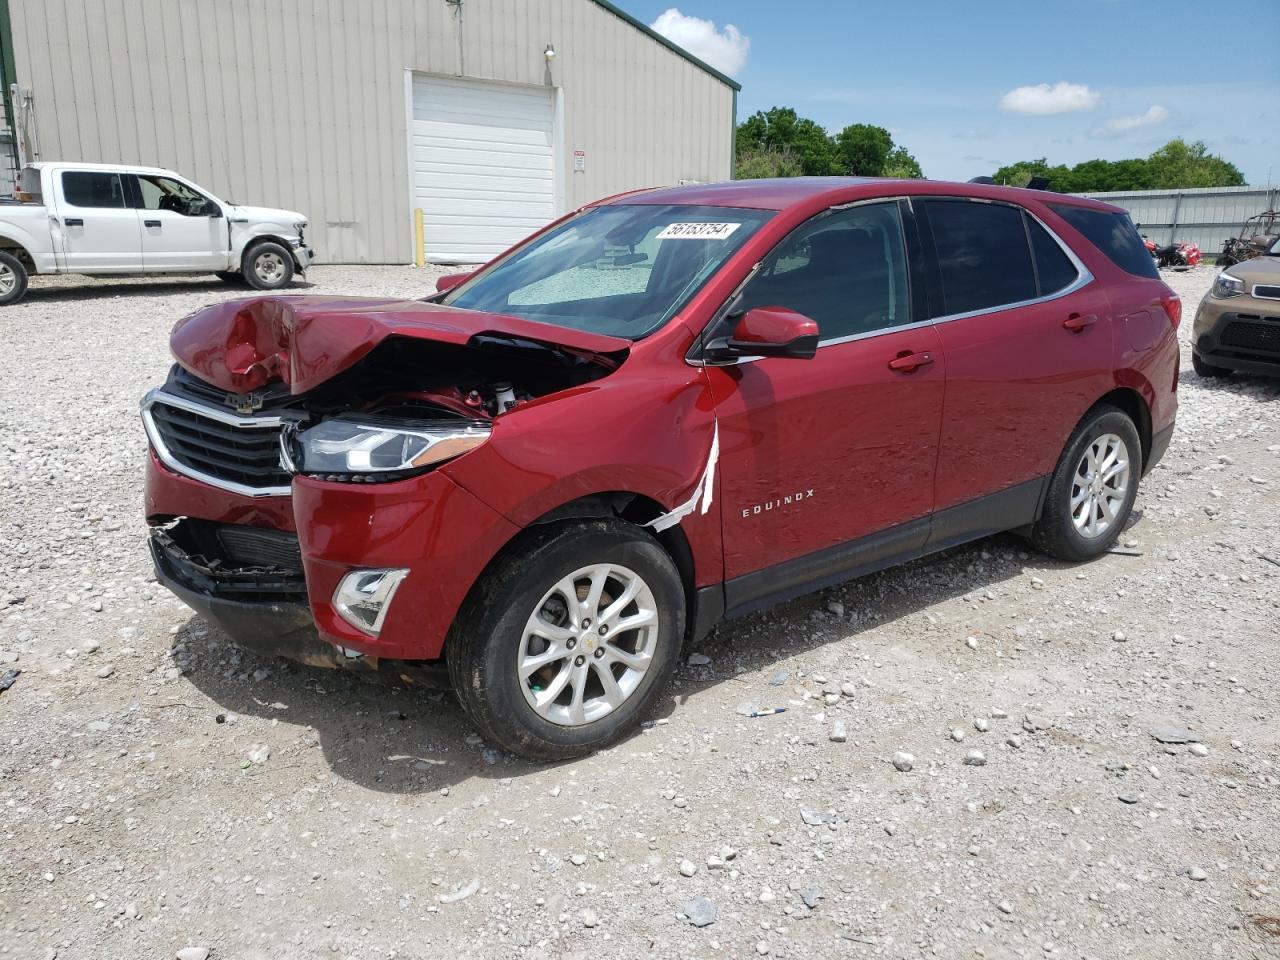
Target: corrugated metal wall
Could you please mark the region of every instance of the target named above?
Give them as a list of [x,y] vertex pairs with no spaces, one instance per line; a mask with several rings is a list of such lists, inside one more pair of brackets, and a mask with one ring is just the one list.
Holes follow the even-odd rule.
[[[10,0],[18,83],[34,90],[42,159],[152,164],[178,170],[227,200],[301,210],[312,219],[309,234],[321,262],[408,262],[412,257],[412,223],[409,203],[406,71],[559,87],[563,96],[562,167],[568,208],[614,192],[686,180],[717,181],[730,176],[734,90],[591,0],[260,0]],[[573,172],[573,150],[586,151],[585,172]],[[549,67],[542,53],[549,42],[558,54]]]
[[1187,240],[1197,243],[1206,255],[1219,253],[1226,238],[1237,236],[1245,219],[1280,206],[1280,186],[1259,186],[1093,193],[1084,195],[1108,202],[1128,210],[1134,222],[1140,225],[1141,231],[1160,244],[1172,243],[1176,240]]

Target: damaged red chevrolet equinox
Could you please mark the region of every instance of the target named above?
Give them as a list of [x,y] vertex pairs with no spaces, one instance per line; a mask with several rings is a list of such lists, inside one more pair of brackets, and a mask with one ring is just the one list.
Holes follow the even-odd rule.
[[564,758],[600,747],[627,733],[660,697],[682,651],[720,620],[1003,530],[1019,531],[1050,556],[1081,562],[1107,551],[1129,519],[1140,479],[1167,450],[1175,419],[1180,301],[1161,280],[1125,212],[1096,201],[982,185],[859,179],[798,179],[687,186],[624,195],[574,211],[473,274],[447,276],[427,301],[275,295],[212,305],[179,322],[171,337],[176,366],[141,405],[150,447],[145,506],[158,580],[241,645],[317,665],[388,669],[398,677],[444,673],[469,717],[488,740],[526,758]]

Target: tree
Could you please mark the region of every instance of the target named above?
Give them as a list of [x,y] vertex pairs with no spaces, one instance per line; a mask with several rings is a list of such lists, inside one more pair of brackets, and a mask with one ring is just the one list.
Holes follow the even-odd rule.
[[848,125],[834,139],[817,122],[799,116],[793,108],[775,107],[753,114],[737,127],[735,178],[742,179],[781,176],[859,175],[919,178],[923,176],[919,163],[905,148],[894,145],[890,133],[882,127],[864,124]]
[[1147,161],[1151,169],[1154,188],[1169,188],[1235,186],[1244,185],[1244,179],[1238,168],[1223,158],[1208,153],[1206,145],[1202,140],[1188,143],[1181,138],[1175,138],[1151,154]]
[[734,174],[736,179],[751,179],[800,176],[804,173],[801,164],[788,150],[752,146],[745,149],[740,149],[736,161]]
[[1237,167],[1222,158],[1209,153],[1203,141],[1188,143],[1179,138],[1169,142],[1148,157],[1113,161],[1098,159],[1084,161],[1069,168],[1064,165],[1049,166],[1045,158],[1015,163],[1001,168],[994,175],[995,182],[1015,186],[1025,186],[1033,176],[1048,179],[1048,189],[1065,193],[1088,193],[1133,190],[1244,185],[1244,179]]
[[903,147],[899,146],[893,149],[886,160],[881,176],[905,179],[919,179],[923,178],[922,170],[917,160]]
[[842,129],[835,138],[844,173],[859,176],[882,176],[888,158],[893,149],[893,142],[890,133],[882,127],[866,124],[851,124]]
[[799,117],[794,109],[774,107],[768,111],[755,113],[738,127],[738,150],[739,160],[754,151],[770,150],[790,155],[797,161],[803,175],[827,175],[839,173],[840,169],[834,145],[824,129],[814,121]]

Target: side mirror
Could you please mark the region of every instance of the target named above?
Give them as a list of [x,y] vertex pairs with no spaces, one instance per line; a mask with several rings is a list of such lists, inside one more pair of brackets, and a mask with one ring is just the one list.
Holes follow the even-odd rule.
[[474,275],[476,271],[471,271],[441,275],[436,282],[436,291],[439,293],[444,293],[468,280]]
[[708,360],[722,362],[744,357],[774,357],[798,359],[811,359],[815,355],[819,338],[819,328],[817,322],[797,312],[784,307],[755,307],[740,317],[730,337],[713,340],[706,348],[705,355]]
[[211,219],[217,219],[222,218],[223,214],[220,206],[215,202],[210,200],[205,202],[204,209],[204,214]]

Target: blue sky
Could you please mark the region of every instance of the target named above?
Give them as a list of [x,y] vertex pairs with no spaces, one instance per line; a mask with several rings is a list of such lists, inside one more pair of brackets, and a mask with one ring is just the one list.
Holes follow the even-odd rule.
[[1125,0],[918,2],[865,3],[847,0],[688,0],[675,4],[650,0],[621,0],[628,13],[658,28],[740,81],[739,119],[774,105],[791,106],[834,132],[851,122],[883,125],[919,159],[927,177],[965,180],[1016,160],[1046,156],[1051,163],[1144,156],[1174,136],[1204,140],[1211,149],[1237,165],[1251,184],[1280,181],[1280,62],[1273,53],[1280,8],[1274,1],[1236,7],[1228,18],[1211,5],[1163,5]]

